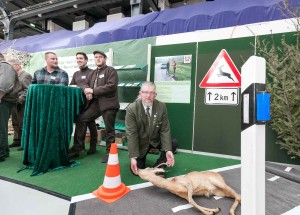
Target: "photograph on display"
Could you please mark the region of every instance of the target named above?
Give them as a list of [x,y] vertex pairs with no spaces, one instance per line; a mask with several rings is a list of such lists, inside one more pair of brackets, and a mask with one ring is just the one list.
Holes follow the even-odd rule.
[[155,57],[154,79],[157,89],[158,94],[157,99],[163,102],[170,103],[190,103],[191,78],[192,55],[178,55],[176,56],[171,56]]

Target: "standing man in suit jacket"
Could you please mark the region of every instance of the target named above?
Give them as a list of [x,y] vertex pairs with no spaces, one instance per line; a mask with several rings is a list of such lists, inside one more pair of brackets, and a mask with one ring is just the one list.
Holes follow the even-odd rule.
[[13,143],[8,147],[21,147],[17,149],[20,151],[24,149],[21,146],[21,139],[23,123],[26,96],[27,94],[28,88],[32,81],[32,77],[31,74],[30,74],[23,70],[23,69],[20,63],[15,59],[9,59],[8,62],[15,69],[18,74],[19,81],[21,86],[18,93],[18,101],[12,111],[12,123],[14,131],[14,136]]
[[107,163],[111,144],[115,142],[115,130],[114,128],[116,115],[120,106],[118,99],[118,78],[117,71],[112,67],[106,65],[106,61],[107,57],[105,53],[101,51],[93,51],[94,58],[97,69],[93,71],[93,73],[87,77],[86,81],[80,87],[86,95],[87,100],[89,100],[88,106],[86,108],[76,119],[76,125],[74,137],[74,145],[69,151],[69,157],[78,157],[83,149],[86,128],[85,124],[92,121],[101,116],[102,116],[104,121],[106,134],[106,151],[104,156],[102,159],[102,163]]
[[165,104],[155,99],[157,94],[155,84],[151,82],[144,82],[139,93],[138,99],[127,108],[125,120],[128,145],[128,149],[130,161],[130,170],[137,176],[137,168],[144,169],[146,166],[146,157],[150,149],[155,148],[161,148],[161,155],[153,166],[156,166],[162,163],[167,163],[168,166],[173,166],[175,162],[173,152],[172,154],[171,134],[167,111]]

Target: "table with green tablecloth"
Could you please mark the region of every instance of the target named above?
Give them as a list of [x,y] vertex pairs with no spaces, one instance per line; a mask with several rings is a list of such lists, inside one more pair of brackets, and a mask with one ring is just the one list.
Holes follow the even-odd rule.
[[32,176],[42,174],[48,171],[74,166],[79,164],[78,162],[70,161],[68,158],[68,150],[73,129],[74,118],[79,114],[80,110],[85,102],[85,97],[81,89],[66,86],[50,85],[40,85],[30,84],[27,95],[24,115],[23,130],[22,135],[21,144],[24,149],[23,154],[23,164],[26,165],[23,169],[33,169]]

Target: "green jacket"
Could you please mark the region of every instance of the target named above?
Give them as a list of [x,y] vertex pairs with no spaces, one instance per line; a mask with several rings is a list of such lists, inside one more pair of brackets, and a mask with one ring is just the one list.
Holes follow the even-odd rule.
[[138,157],[144,157],[148,150],[150,144],[155,147],[160,145],[162,150],[167,151],[172,151],[171,140],[171,135],[169,122],[167,113],[167,109],[164,103],[154,100],[152,108],[152,114],[149,127],[147,116],[141,101],[139,99],[128,106],[126,113],[125,121],[126,127],[126,133],[128,146],[129,158]]

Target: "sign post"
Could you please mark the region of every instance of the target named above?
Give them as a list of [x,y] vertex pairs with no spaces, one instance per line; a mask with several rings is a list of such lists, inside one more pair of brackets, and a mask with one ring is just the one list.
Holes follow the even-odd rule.
[[242,214],[255,215],[260,214],[265,215],[265,124],[270,118],[269,94],[265,92],[266,72],[266,62],[264,58],[255,56],[251,56],[242,67],[242,80],[241,84],[242,100],[241,145],[241,205]]

